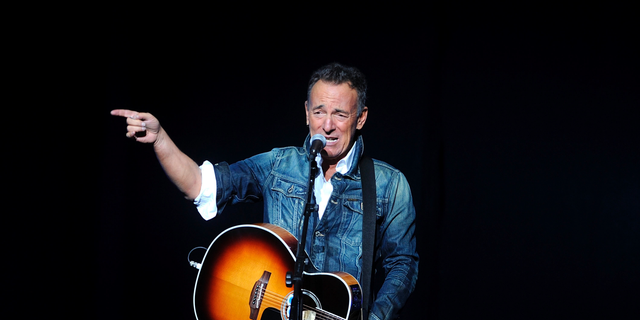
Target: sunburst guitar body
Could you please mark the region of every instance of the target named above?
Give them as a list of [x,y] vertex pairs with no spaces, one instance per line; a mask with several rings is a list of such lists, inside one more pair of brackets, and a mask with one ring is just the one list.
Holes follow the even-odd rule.
[[[252,224],[235,226],[224,231],[211,243],[203,260],[195,285],[193,301],[196,318],[200,320],[262,320],[289,319],[291,298],[293,294],[293,288],[287,286],[287,272],[293,272],[297,247],[297,239],[283,228],[268,224]],[[305,272],[303,278],[303,320],[362,319],[361,308],[362,297],[360,285],[354,277],[344,272]]]

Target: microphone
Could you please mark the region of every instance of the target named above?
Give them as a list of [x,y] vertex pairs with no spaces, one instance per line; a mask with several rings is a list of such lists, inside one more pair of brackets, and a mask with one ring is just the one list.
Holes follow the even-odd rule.
[[315,134],[311,139],[310,155],[310,159],[315,159],[316,155],[326,146],[326,138],[321,134]]

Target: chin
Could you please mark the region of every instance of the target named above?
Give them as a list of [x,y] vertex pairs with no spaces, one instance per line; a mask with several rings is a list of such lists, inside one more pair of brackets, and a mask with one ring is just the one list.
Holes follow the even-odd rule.
[[323,150],[322,153],[322,157],[325,159],[331,159],[335,158],[335,154],[333,153],[329,153],[325,151],[327,150]]
[[326,160],[331,160],[338,159],[340,158],[340,154],[330,153],[323,153],[323,158]]

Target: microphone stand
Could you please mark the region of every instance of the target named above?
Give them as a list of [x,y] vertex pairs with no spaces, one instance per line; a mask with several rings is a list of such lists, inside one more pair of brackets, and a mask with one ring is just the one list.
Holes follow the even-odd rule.
[[294,292],[291,304],[290,320],[302,320],[303,303],[302,294],[302,280],[304,268],[308,263],[308,258],[305,253],[305,250],[309,218],[313,212],[318,212],[318,207],[314,195],[314,181],[318,171],[315,152],[311,152],[309,156],[310,164],[310,170],[307,193],[307,197],[303,221],[303,227],[300,242],[299,240],[296,256],[296,260],[294,268],[294,273],[292,278],[294,287]]

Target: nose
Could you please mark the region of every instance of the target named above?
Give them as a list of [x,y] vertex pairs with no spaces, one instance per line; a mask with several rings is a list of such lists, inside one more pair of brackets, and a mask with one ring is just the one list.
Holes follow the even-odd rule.
[[334,129],[335,131],[335,125],[332,116],[327,116],[324,120],[323,125],[323,130],[327,133],[331,133]]

